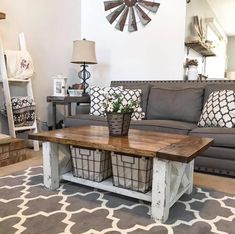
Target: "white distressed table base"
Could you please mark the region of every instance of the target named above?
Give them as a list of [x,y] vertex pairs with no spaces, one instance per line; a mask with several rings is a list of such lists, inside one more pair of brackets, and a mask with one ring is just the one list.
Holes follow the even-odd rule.
[[[69,146],[49,142],[45,142],[43,145],[43,164],[44,184],[48,189],[54,190],[58,188],[60,179],[62,179],[100,189],[135,198],[151,202],[151,217],[156,220],[164,222],[168,219],[170,207],[174,205],[177,200],[185,193],[191,194],[193,187],[193,176],[194,160],[187,164],[173,161],[163,160],[156,158],[153,159],[153,176],[152,191],[145,194],[138,192],[113,186],[112,180],[108,179],[99,183],[92,181],[75,177],[71,174],[71,163]],[[61,158],[61,152],[62,154],[62,161]]]
[[50,189],[53,190],[57,189],[59,187],[60,175],[65,173],[69,171],[71,171],[72,167],[71,166],[71,159],[69,147],[68,145],[63,145],[55,143],[48,142],[44,142],[42,146],[43,146],[43,178],[45,187]]
[[191,193],[193,188],[193,173],[194,161],[191,161],[189,164],[172,161],[157,159],[159,158],[154,158],[153,169],[153,175],[152,194],[151,215],[154,220],[158,220],[164,223],[168,219],[169,215],[169,211],[170,207],[174,205],[177,200],[185,193]]

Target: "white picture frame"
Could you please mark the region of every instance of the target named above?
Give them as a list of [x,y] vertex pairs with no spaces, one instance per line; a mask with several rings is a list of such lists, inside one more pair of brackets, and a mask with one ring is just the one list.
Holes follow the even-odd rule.
[[67,96],[66,91],[66,80],[62,78],[54,78],[53,83],[53,95],[56,96]]

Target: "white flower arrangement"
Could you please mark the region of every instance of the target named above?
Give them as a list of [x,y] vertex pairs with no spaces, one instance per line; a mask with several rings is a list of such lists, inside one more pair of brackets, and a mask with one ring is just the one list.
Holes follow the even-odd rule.
[[139,106],[138,102],[136,101],[131,100],[127,102],[124,99],[121,94],[113,94],[112,97],[107,97],[107,98],[103,104],[102,112],[103,111],[110,113],[130,113],[135,111],[142,112],[142,108],[140,107]]

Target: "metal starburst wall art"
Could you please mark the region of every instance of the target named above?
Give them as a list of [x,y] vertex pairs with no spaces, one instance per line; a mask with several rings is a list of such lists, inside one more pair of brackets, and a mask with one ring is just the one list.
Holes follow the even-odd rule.
[[153,1],[155,0],[150,1],[142,0],[114,0],[110,1],[104,1],[104,5],[105,11],[110,11],[110,12],[106,17],[110,24],[113,24],[113,22],[116,22],[115,28],[120,31],[124,30],[125,26],[127,26],[129,32],[134,32],[138,30],[137,23],[139,22],[144,26],[148,24],[151,20],[152,19],[148,16],[149,12],[155,13],[157,12],[160,5],[160,3]]

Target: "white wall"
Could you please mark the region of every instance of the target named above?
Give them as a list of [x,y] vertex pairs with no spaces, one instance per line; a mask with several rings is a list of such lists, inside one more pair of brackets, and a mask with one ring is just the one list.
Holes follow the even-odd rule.
[[92,79],[90,83],[102,85],[109,85],[111,80],[141,80],[164,79],[183,79],[183,73],[184,47],[185,25],[185,16],[186,0],[166,0],[162,1],[159,9],[156,14],[149,14],[152,20],[147,26],[132,33],[116,31],[114,25],[110,25],[105,16],[109,13],[104,11],[104,1],[98,0],[82,0],[82,37],[96,42],[98,65],[90,66],[92,73]]
[[223,40],[219,40],[218,36],[214,33],[214,31],[209,28],[211,27],[208,27],[208,31],[207,35],[208,40],[213,41],[216,45],[216,46],[213,50],[216,55],[217,56],[212,57],[208,57],[206,61],[206,74],[208,74],[209,78],[211,78],[220,79],[225,77],[225,72],[227,68],[227,37],[225,33],[225,39]]
[[[35,75],[33,79],[33,85],[38,114],[39,117],[44,121],[48,120],[51,124],[51,108],[48,108],[48,105],[46,101],[46,95],[53,95],[53,83],[52,76],[58,73],[62,73],[69,77],[70,84],[77,80],[77,74],[78,66],[70,64],[70,60],[72,52],[72,48],[73,40],[80,39],[80,0],[10,0],[0,0],[0,11],[5,12],[8,19],[0,21],[0,34],[4,42],[4,47],[10,49],[17,49],[18,43],[17,38],[19,32],[25,32],[28,49],[33,57],[35,69]],[[6,125],[4,121],[1,121],[2,125]],[[0,106],[2,106],[2,102],[1,100]],[[4,132],[6,130],[2,128]]]
[[208,18],[212,17],[214,18],[216,17],[207,1],[208,0],[191,0],[189,4],[186,5],[186,29],[185,34],[186,38],[197,35],[193,29],[191,24],[193,16],[199,16],[199,18]]
[[[187,54],[187,50],[185,48],[185,60],[186,58],[193,59],[197,59],[199,63],[198,70],[199,74],[203,74],[208,76],[210,78],[223,78],[226,66],[226,43],[221,43],[218,47],[214,52],[215,52],[217,56],[215,57],[207,57],[206,60],[206,68],[202,62],[202,56],[196,52],[191,49],[189,50],[189,54]],[[193,29],[192,26],[192,22],[193,16],[198,16],[203,19],[212,17],[216,19],[216,17],[213,11],[210,6],[206,0],[192,0],[186,7],[186,23],[185,36],[186,40],[188,40],[193,37],[191,36],[195,36],[197,35]],[[217,21],[219,21],[218,18]],[[208,40],[210,39],[209,37]]]
[[230,36],[232,37],[228,37],[227,55],[228,57],[228,71],[235,71],[235,36]]
[[[52,0],[48,1],[44,0],[1,0],[0,5],[0,11],[7,13],[7,19],[0,21],[0,34],[4,41],[5,48],[12,49],[17,49],[17,37],[19,32],[25,32],[27,41],[28,48],[34,60],[35,70],[35,75],[33,82],[35,98],[37,105],[38,115],[42,120],[51,122],[51,110],[46,101],[46,96],[52,94],[53,86],[52,76],[58,73],[62,73],[69,77],[71,83],[77,82],[77,74],[78,66],[70,64],[70,60],[72,51],[72,41],[80,38],[82,27],[82,37],[96,41],[97,45],[97,56],[99,64],[90,67],[92,74],[91,82],[95,84],[109,85],[111,80],[124,80],[131,79],[135,80],[166,79],[182,79],[183,75],[184,46],[185,24],[185,0],[165,0],[161,2],[161,5],[157,14],[149,14],[152,19],[149,25],[135,33],[121,32],[114,29],[114,26],[109,24],[105,17],[108,14],[104,11],[103,0],[82,0],[82,7],[80,9],[81,0]],[[82,23],[80,20],[81,10],[82,9]],[[4,128],[0,126],[0,132]],[[3,120],[2,125],[6,126]]]

